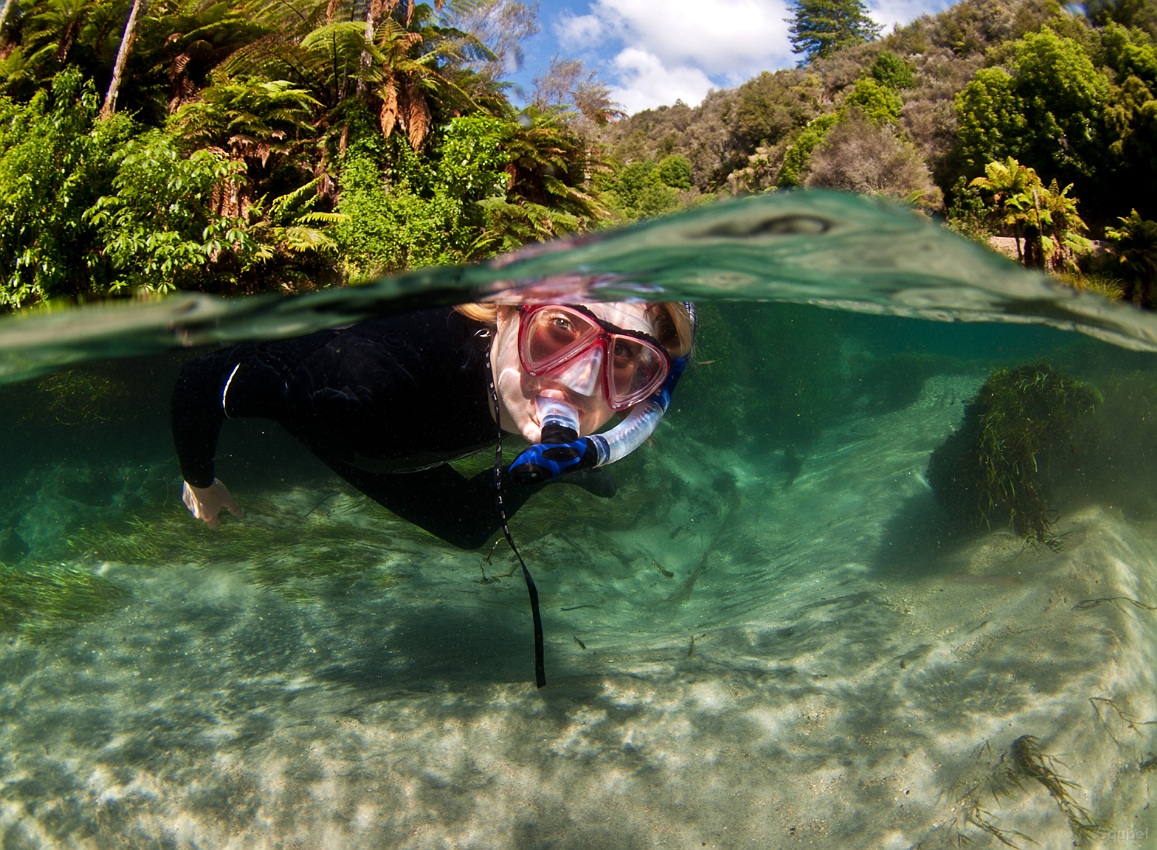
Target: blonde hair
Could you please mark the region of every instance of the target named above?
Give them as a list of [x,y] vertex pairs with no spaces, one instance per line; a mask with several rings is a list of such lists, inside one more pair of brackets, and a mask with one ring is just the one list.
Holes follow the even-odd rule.
[[[654,329],[654,336],[672,358],[685,356],[691,352],[694,333],[694,328],[690,312],[685,304],[678,302],[655,302],[647,305],[646,313]],[[456,306],[454,309],[468,318],[494,328],[497,324],[497,315],[498,305],[491,303],[472,303]]]

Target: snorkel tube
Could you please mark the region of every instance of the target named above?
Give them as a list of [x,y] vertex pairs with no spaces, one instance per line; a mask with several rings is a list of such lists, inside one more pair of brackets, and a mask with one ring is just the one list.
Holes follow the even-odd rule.
[[[634,406],[620,423],[607,431],[585,437],[578,437],[578,417],[570,406],[557,399],[538,397],[536,404],[542,428],[541,442],[523,451],[510,466],[508,473],[515,482],[522,484],[543,483],[567,473],[604,466],[622,459],[639,447],[651,436],[669,407],[673,391],[690,358],[690,350],[686,355],[673,359],[667,379],[653,395]],[[695,307],[687,301],[686,306],[695,327]]]

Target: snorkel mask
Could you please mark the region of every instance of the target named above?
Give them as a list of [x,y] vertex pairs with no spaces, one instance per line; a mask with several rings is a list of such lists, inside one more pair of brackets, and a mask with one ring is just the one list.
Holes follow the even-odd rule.
[[[542,483],[567,473],[604,466],[624,458],[645,442],[655,430],[669,406],[672,394],[691,354],[672,359],[648,334],[620,329],[597,318],[583,307],[520,307],[522,323],[519,329],[519,353],[523,368],[532,376],[562,369],[586,360],[584,381],[602,380],[604,396],[613,409],[630,411],[619,424],[601,433],[579,438],[578,412],[557,398],[540,396],[534,401],[542,428],[541,442],[523,451],[510,466],[508,475],[519,484]],[[687,301],[685,305],[695,326],[695,306]]]

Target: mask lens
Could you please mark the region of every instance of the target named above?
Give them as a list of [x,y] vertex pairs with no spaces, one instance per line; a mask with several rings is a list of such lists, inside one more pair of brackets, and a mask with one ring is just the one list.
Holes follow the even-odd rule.
[[523,317],[524,328],[521,335],[520,352],[527,366],[537,372],[551,369],[591,344],[601,333],[599,326],[580,313],[562,308],[545,307]]
[[612,392],[611,402],[617,407],[630,405],[642,400],[659,388],[667,373],[667,358],[652,345],[632,337],[615,334],[611,336],[610,345],[611,355],[608,360],[607,368]]

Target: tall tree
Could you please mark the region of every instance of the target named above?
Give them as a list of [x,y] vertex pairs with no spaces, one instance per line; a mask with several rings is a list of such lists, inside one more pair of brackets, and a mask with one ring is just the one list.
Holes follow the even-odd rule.
[[792,0],[788,9],[794,13],[790,21],[789,33],[794,52],[803,55],[800,65],[805,65],[817,58],[826,58],[841,49],[856,44],[873,40],[879,36],[882,28],[871,19],[862,0]]
[[138,19],[145,4],[146,0],[133,0],[113,68],[111,80],[100,112],[101,118],[108,118],[115,110],[116,101],[128,56],[136,37]]

